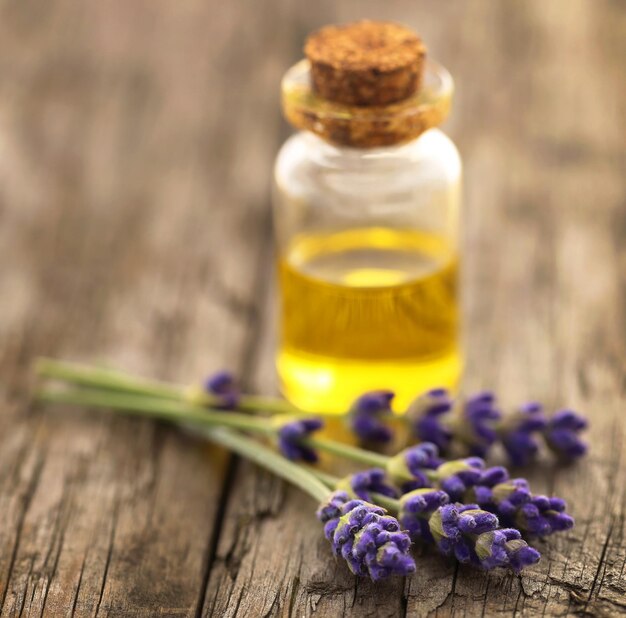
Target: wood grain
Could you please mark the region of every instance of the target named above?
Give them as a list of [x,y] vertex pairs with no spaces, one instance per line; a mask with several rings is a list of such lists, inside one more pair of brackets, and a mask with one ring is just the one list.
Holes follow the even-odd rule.
[[[625,109],[626,8],[611,0],[528,0],[524,3],[464,2],[288,2],[126,2],[26,2],[0,4],[0,512],[0,610],[3,616],[194,616],[603,615],[626,613],[624,406],[626,263]],[[546,462],[530,473],[533,489],[566,497],[578,524],[571,533],[539,544],[545,559],[521,577],[461,569],[425,551],[418,553],[419,572],[411,579],[376,586],[356,579],[331,559],[309,499],[249,465],[164,426],[60,407],[43,411],[29,404],[30,362],[40,354],[107,363],[157,377],[189,382],[222,365],[237,371],[252,390],[275,392],[272,358],[275,336],[269,196],[272,159],[287,130],[278,115],[278,82],[284,69],[299,57],[304,33],[323,24],[363,16],[393,19],[413,25],[458,81],[455,108],[447,129],[462,150],[466,173],[464,290],[468,360],[466,388],[495,388],[508,406],[530,397],[554,407],[570,405],[590,415],[592,452],[583,464],[562,470]]]

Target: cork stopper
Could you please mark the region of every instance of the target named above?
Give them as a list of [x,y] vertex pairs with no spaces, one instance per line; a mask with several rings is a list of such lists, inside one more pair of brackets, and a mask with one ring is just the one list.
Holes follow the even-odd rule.
[[347,105],[362,106],[384,106],[404,100],[414,95],[420,86],[423,72],[426,49],[421,40],[413,31],[399,24],[365,20],[349,24],[326,26],[308,37],[304,50],[311,66],[311,78],[313,90],[321,97],[327,100]]

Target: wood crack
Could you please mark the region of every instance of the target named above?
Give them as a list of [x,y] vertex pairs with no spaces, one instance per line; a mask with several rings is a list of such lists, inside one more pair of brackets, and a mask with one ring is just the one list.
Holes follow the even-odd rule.
[[612,519],[604,542],[598,564],[591,587],[585,608],[586,609],[591,599],[600,575],[603,566],[606,558],[607,550],[613,532],[614,526],[614,519]]
[[87,551],[84,556],[82,561],[78,580],[75,592],[72,600],[71,611],[71,617],[75,616],[79,595],[81,588],[87,557]]
[[198,599],[197,599],[195,612],[196,618],[200,618],[203,612],[210,575],[216,559],[219,540],[227,509],[229,495],[233,486],[233,482],[237,465],[237,458],[230,455],[219,498],[218,507],[215,518],[214,524],[210,533],[210,540],[207,551],[202,573]]
[[22,507],[19,516],[16,528],[15,535],[4,588],[0,602],[0,615],[4,612],[5,603],[18,552],[21,540],[25,519],[41,477],[44,464],[45,453],[38,458],[29,483],[22,499]]
[[113,509],[110,533],[109,538],[107,553],[99,595],[94,615],[98,616],[99,614],[107,582],[107,579],[112,558],[115,540],[115,536],[119,513],[119,502],[116,501]]

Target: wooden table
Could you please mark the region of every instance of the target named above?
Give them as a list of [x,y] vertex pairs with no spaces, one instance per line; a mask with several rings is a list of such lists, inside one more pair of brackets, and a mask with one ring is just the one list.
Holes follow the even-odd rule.
[[[286,2],[128,1],[67,2],[5,2],[0,10],[0,508],[0,603],[3,615],[220,616],[338,616],[572,614],[615,615],[626,612],[624,464],[626,303],[625,114],[626,4],[615,0],[528,0],[524,2]],[[364,16],[402,20],[422,32],[434,55],[453,71],[458,87],[454,112],[446,127],[461,149],[466,166],[464,293],[468,358],[466,388],[493,387],[508,406],[533,397],[553,408],[570,405],[591,418],[591,455],[579,465],[559,470],[547,462],[528,472],[535,490],[566,497],[578,524],[572,532],[539,544],[544,560],[521,577],[462,569],[426,551],[418,555],[419,572],[408,580],[375,585],[354,578],[332,559],[313,514],[315,503],[256,468],[166,426],[61,406],[41,410],[29,403],[32,359],[41,354],[110,364],[151,376],[192,383],[221,366],[236,370],[249,390],[273,393],[274,300],[269,192],[273,156],[288,131],[279,116],[279,77],[298,58],[305,33],[321,24]]]

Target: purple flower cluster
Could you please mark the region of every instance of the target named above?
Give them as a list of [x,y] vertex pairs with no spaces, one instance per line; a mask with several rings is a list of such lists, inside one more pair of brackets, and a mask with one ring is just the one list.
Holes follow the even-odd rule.
[[434,543],[434,539],[430,531],[429,521],[434,512],[440,507],[450,502],[449,496],[444,491],[430,488],[421,488],[406,493],[400,497],[400,507],[398,519],[403,528],[407,530],[414,541],[419,541],[430,544]]
[[398,490],[387,481],[385,470],[378,468],[375,468],[355,473],[341,480],[337,485],[337,489],[344,490],[352,497],[361,499],[370,502],[377,502],[372,494],[377,494],[393,498],[397,498],[399,494]]
[[500,567],[509,568],[519,573],[523,568],[536,563],[540,558],[540,554],[521,539],[521,534],[518,530],[510,528],[500,528],[498,518],[493,514],[483,510],[476,505],[447,504],[436,510],[429,520],[430,531],[440,552],[447,556],[454,557],[460,562],[472,564],[488,570]]
[[587,444],[579,439],[579,433],[583,430],[587,428],[588,424],[585,419],[573,411],[569,410],[561,410],[555,414],[550,418],[544,431],[544,436],[548,446],[561,460],[570,461],[578,458],[584,455],[587,450]]
[[204,385],[205,392],[215,396],[218,400],[218,404],[214,407],[221,409],[233,409],[237,407],[240,399],[240,391],[232,374],[226,371],[220,371],[206,378]]
[[288,459],[294,461],[300,460],[313,463],[318,460],[317,452],[302,441],[312,433],[322,428],[324,423],[319,419],[315,418],[305,418],[303,419],[290,420],[287,422],[279,418],[280,425],[278,431],[278,443],[281,453]]
[[466,493],[465,498],[470,501],[474,500],[483,508],[497,514],[502,522],[519,529],[527,535],[543,537],[558,532],[564,531],[572,528],[574,524],[573,518],[565,512],[567,503],[560,498],[532,494],[525,478],[509,479],[508,474],[503,468],[499,478],[490,471],[494,469],[486,469],[476,485]]
[[493,423],[501,418],[501,412],[497,409],[495,395],[491,392],[485,391],[468,397],[461,409],[461,413],[457,420],[458,426],[456,434],[466,445],[471,454],[483,457],[498,438],[497,433]]
[[[390,479],[400,485],[405,494],[417,488],[435,488],[444,492],[452,502],[466,502],[477,503],[481,508],[498,516],[505,525],[517,528],[526,534],[536,536],[545,536],[572,528],[574,519],[565,512],[566,504],[561,498],[533,495],[525,479],[510,479],[508,471],[500,466],[486,468],[482,458],[474,457],[442,462],[438,458],[437,448],[433,445],[426,443],[405,450],[390,460],[387,469]],[[420,459],[427,465],[421,466],[414,464]],[[429,453],[429,458],[424,457],[424,453]]]
[[538,437],[543,436],[548,446],[561,460],[570,461],[582,456],[586,451],[586,444],[580,440],[579,433],[588,426],[585,419],[569,409],[557,412],[550,418],[546,418],[541,405],[535,402],[524,404],[511,414],[502,416],[493,393],[486,391],[467,398],[455,406],[448,392],[443,389],[434,389],[419,397],[412,403],[407,412],[407,419],[415,436],[421,440],[434,443],[443,452],[461,448],[470,454],[484,457],[496,442],[501,442],[513,465],[527,465],[539,452]]
[[391,404],[395,394],[390,391],[380,390],[366,393],[359,397],[353,404],[348,417],[350,426],[355,435],[364,442],[377,442],[382,443],[390,441],[394,432],[383,422],[392,415]]
[[437,469],[444,462],[440,459],[438,447],[428,441],[405,449],[390,459],[387,465],[387,471],[392,481],[400,486],[404,492],[425,487],[431,487],[433,475],[432,471]]
[[369,576],[374,582],[395,575],[406,576],[416,571],[415,561],[409,553],[411,542],[409,535],[401,529],[398,520],[386,514],[385,510],[362,500],[352,500],[345,491],[335,491],[329,498],[327,502],[320,506],[317,516],[324,525],[325,536],[331,543],[334,554],[343,558],[354,575]]
[[442,387],[428,391],[414,400],[407,411],[406,416],[413,429],[414,434],[423,442],[430,442],[438,446],[442,451],[447,449],[452,438],[452,432],[442,420],[453,408],[453,401],[448,391]]
[[534,459],[539,450],[539,444],[535,436],[543,431],[547,424],[541,404],[534,401],[521,406],[512,414],[503,419],[498,430],[498,434],[512,464],[518,466],[526,465]]

